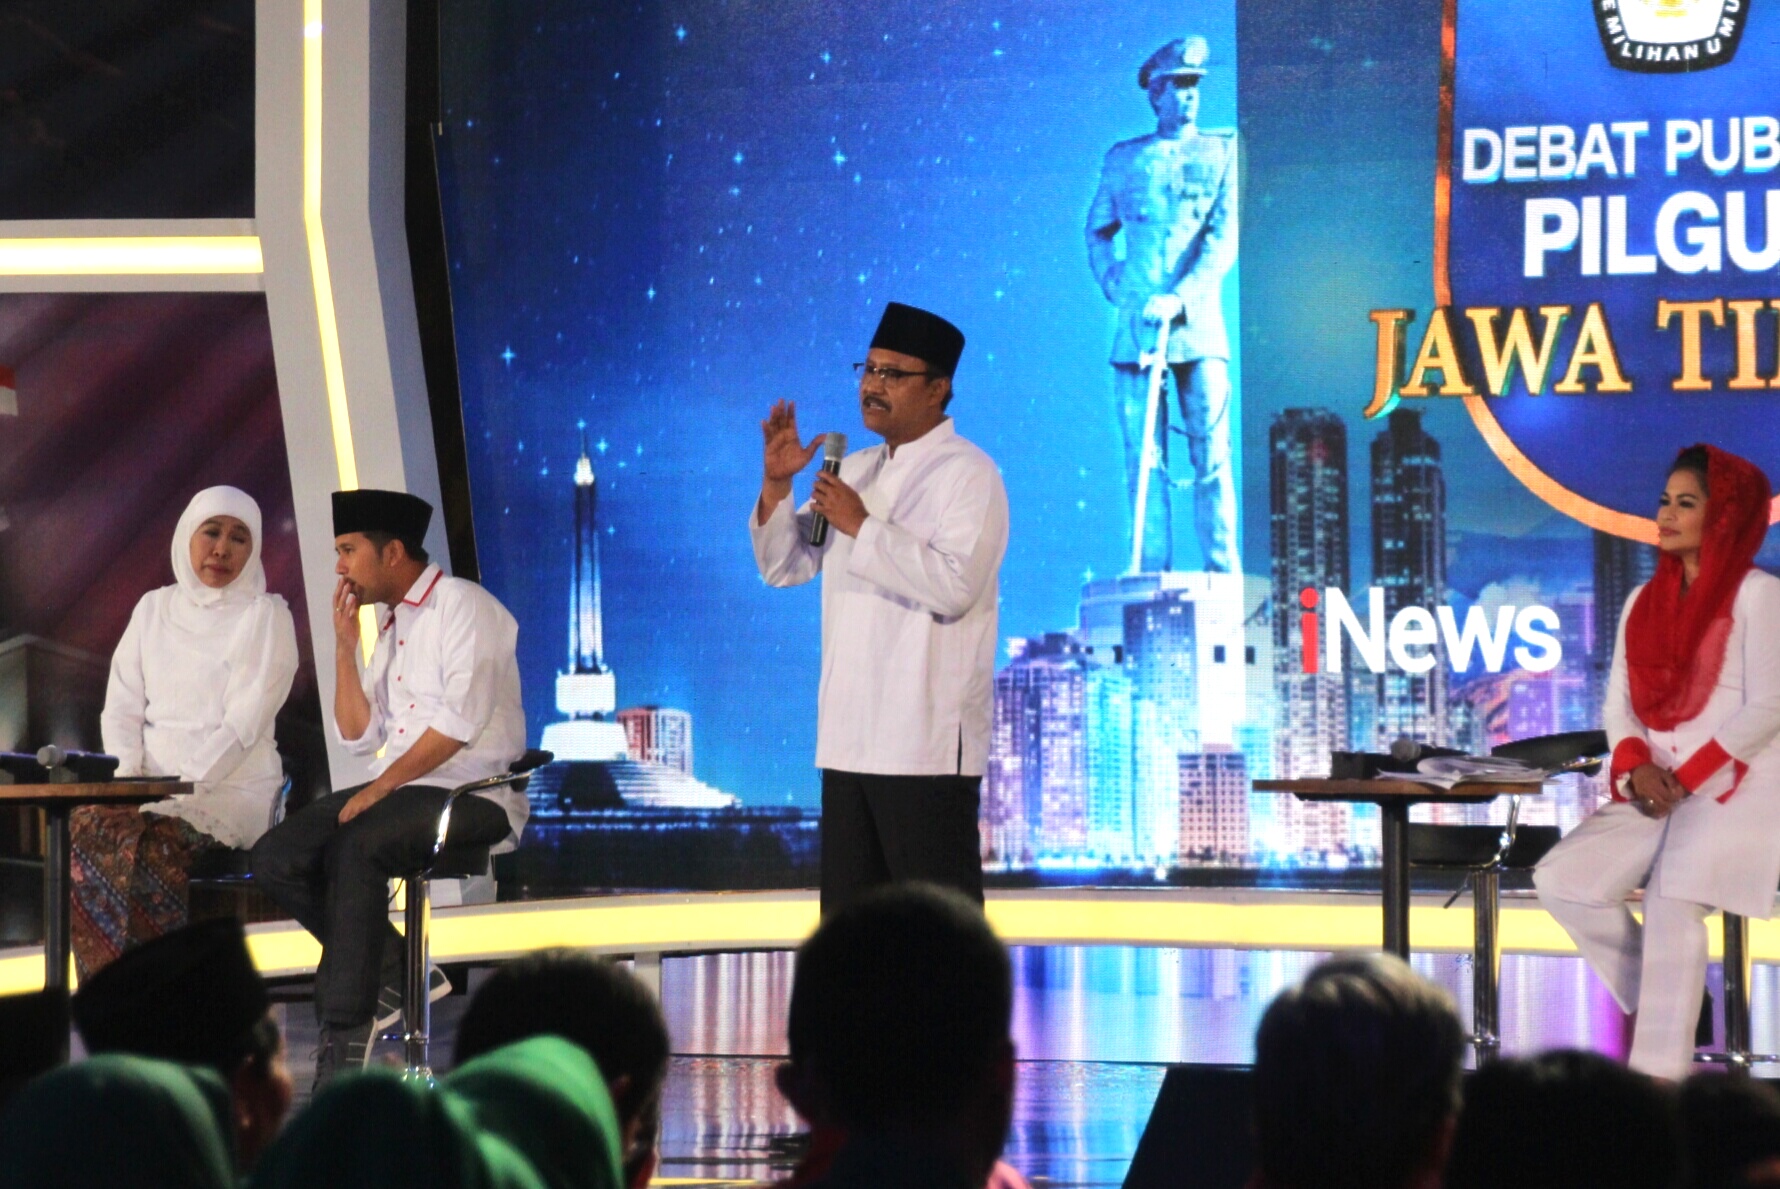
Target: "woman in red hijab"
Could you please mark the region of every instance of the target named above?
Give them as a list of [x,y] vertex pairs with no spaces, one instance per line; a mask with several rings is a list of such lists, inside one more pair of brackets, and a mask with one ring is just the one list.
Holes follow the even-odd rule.
[[[1763,919],[1773,915],[1780,865],[1780,581],[1752,565],[1768,529],[1771,492],[1766,475],[1748,461],[1708,445],[1682,450],[1671,469],[1657,513],[1660,557],[1654,578],[1631,593],[1620,619],[1603,712],[1611,746],[1611,802],[1581,824],[1542,861],[1534,876],[1542,904],[1563,925],[1624,1010],[1636,1014],[1630,1066],[1655,1076],[1679,1080],[1689,1071],[1707,964],[1706,916],[1716,908]],[[1644,886],[1642,926],[1633,919],[1626,898]]]

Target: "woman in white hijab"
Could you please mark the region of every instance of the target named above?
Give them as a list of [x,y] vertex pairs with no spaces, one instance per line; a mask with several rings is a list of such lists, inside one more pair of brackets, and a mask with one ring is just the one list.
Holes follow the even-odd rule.
[[119,776],[169,776],[193,783],[195,791],[140,807],[82,807],[72,815],[74,902],[72,938],[78,973],[85,979],[126,948],[185,925],[189,915],[186,891],[191,860],[208,847],[248,848],[267,830],[284,772],[273,739],[274,719],[289,693],[299,663],[293,619],[283,598],[267,593],[261,558],[262,518],[255,500],[236,488],[218,485],[196,494],[180,519],[170,550],[175,583],[142,596],[114,653],[101,725],[105,750],[120,759]]

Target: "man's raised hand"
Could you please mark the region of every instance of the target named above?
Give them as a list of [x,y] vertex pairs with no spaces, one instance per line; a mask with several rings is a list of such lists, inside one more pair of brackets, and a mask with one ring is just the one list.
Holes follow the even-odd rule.
[[332,622],[338,647],[349,649],[357,647],[359,638],[358,601],[348,580],[343,577],[337,583],[332,605]]
[[774,404],[767,419],[763,421],[765,477],[766,482],[773,485],[786,484],[810,462],[826,438],[826,434],[819,434],[806,446],[801,445],[797,426],[794,402],[780,401]]

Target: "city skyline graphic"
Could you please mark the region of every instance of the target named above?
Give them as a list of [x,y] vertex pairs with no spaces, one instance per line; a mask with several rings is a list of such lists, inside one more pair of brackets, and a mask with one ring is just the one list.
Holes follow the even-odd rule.
[[[1488,613],[1508,600],[1549,603],[1558,613],[1562,660],[1544,673],[1507,665],[1493,673],[1481,655],[1455,674],[1442,654],[1425,674],[1357,668],[1352,646],[1341,672],[1306,671],[1301,609],[1303,591],[1351,590],[1352,548],[1365,547],[1386,615],[1465,602],[1449,587],[1446,494],[1440,443],[1424,429],[1421,410],[1399,409],[1369,427],[1370,540],[1355,543],[1348,520],[1348,426],[1332,409],[1292,408],[1277,414],[1269,428],[1269,575],[1141,574],[1087,583],[1076,627],[1014,642],[1012,659],[997,673],[994,728],[981,822],[985,863],[1006,870],[1092,868],[1166,871],[1183,866],[1338,867],[1377,862],[1376,809],[1342,804],[1311,804],[1250,790],[1254,778],[1325,776],[1333,751],[1385,751],[1399,738],[1481,752],[1511,739],[1588,728],[1597,723],[1606,667],[1595,621],[1595,587],[1605,589],[1615,609],[1653,567],[1653,549],[1597,533],[1592,580],[1576,582],[1570,565],[1547,575],[1524,564],[1487,582],[1475,603]],[[1592,810],[1602,794],[1597,781],[1568,777],[1525,805],[1521,820],[1569,827]],[[1506,807],[1453,806],[1420,810],[1429,820],[1460,823],[1489,821]]]

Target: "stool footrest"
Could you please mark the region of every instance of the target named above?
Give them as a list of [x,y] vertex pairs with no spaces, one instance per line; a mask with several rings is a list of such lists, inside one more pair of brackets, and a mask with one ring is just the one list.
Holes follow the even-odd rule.
[[1752,1053],[1705,1052],[1694,1054],[1693,1061],[1697,1064],[1723,1065],[1739,1068],[1748,1068],[1756,1065],[1780,1063],[1780,1055]]

